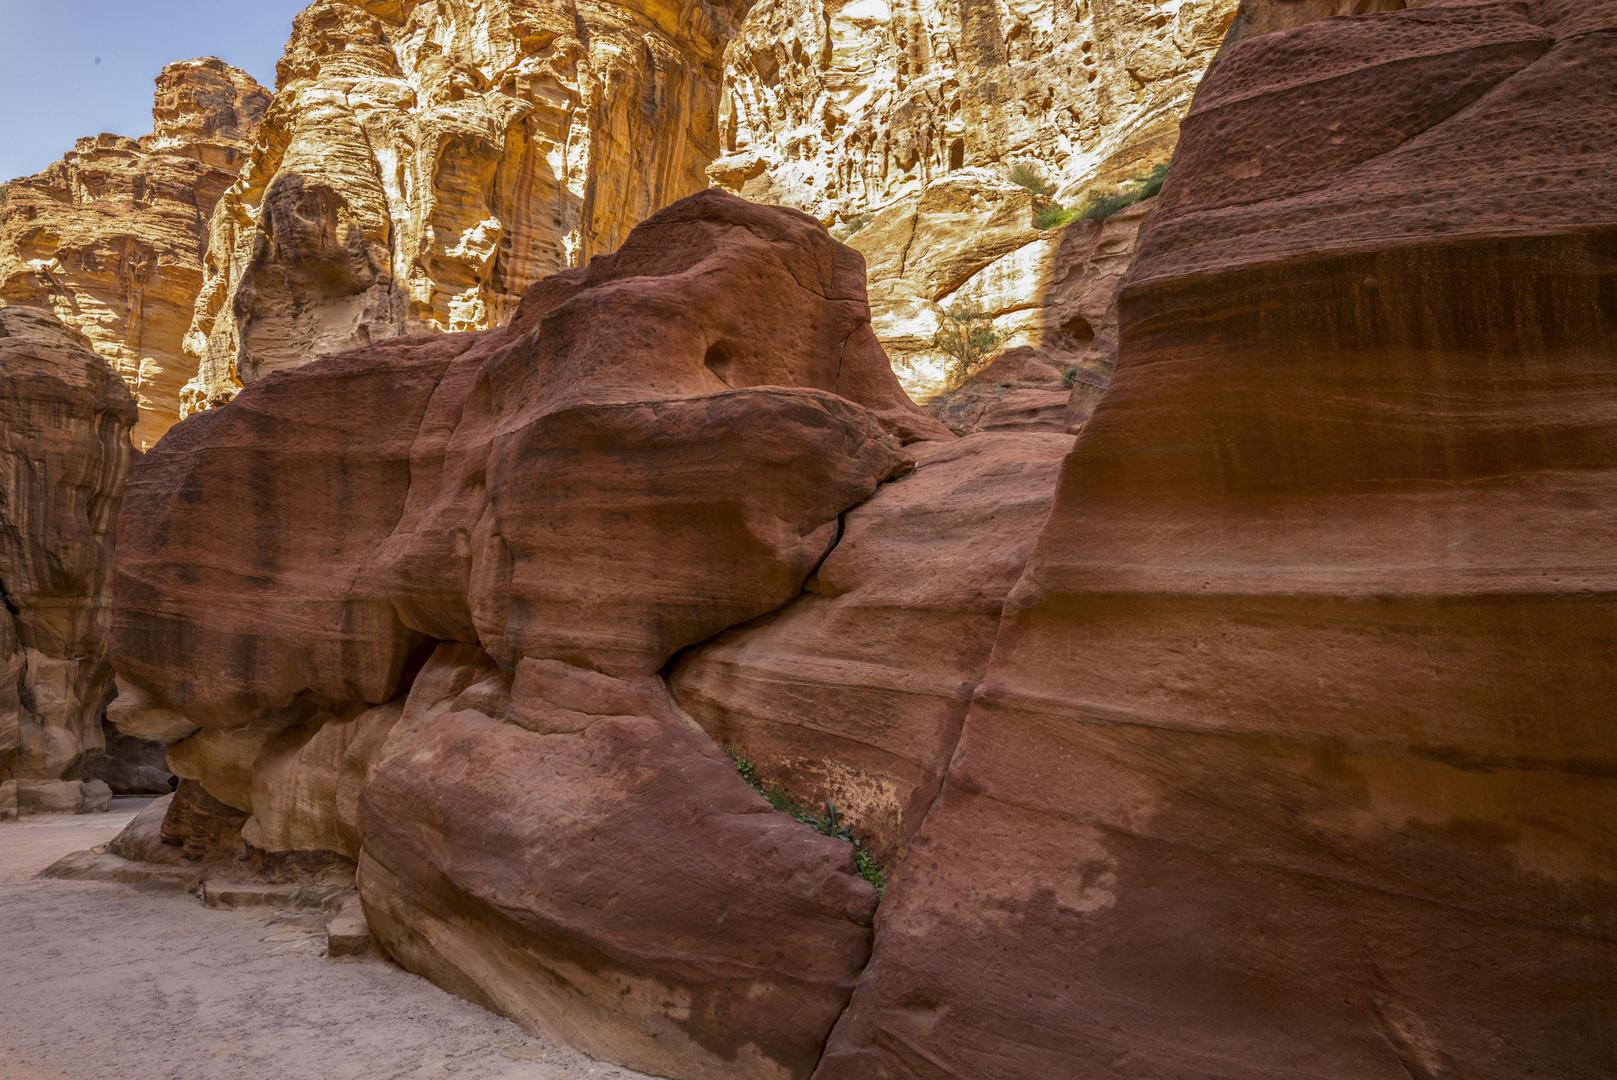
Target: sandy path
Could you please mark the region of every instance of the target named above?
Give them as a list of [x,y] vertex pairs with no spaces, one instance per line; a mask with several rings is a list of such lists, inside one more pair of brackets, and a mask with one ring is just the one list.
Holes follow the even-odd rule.
[[642,1074],[599,1063],[525,1034],[516,1026],[378,958],[330,960],[317,955],[296,916],[271,923],[274,913],[209,910],[190,897],[148,896],[120,884],[31,880],[31,875],[62,855],[110,840],[140,805],[122,800],[109,815],[32,817],[0,826],[0,1080],[441,1080],[642,1080]]

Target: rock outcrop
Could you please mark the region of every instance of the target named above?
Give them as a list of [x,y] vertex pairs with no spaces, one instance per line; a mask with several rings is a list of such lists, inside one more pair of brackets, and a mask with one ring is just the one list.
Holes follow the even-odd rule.
[[[1237,10],[1235,0],[1190,0],[1176,4],[1112,3],[997,5],[761,0],[726,51],[725,92],[718,124],[726,155],[709,169],[715,181],[755,199],[799,207],[845,229],[871,262],[870,294],[877,331],[911,394],[920,399],[944,389],[944,357],[932,344],[942,310],[959,304],[992,315],[1008,346],[1035,344],[1043,295],[1073,264],[1060,230],[1037,227],[1035,207],[1076,206],[1088,191],[1105,190],[1168,160],[1196,87]],[[1010,181],[1017,166],[1044,182],[1042,194]]]
[[0,301],[44,308],[87,339],[93,349],[127,381],[140,410],[134,437],[137,448],[148,448],[179,419],[180,390],[195,372],[195,361],[187,358],[182,345],[202,283],[209,215],[246,160],[246,147],[271,96],[245,73],[212,57],[169,64],[157,78],[153,133],[136,140],[108,134],[78,140],[76,148],[40,174],[9,183],[0,215]]
[[6,609],[0,613],[0,778],[28,783],[77,778],[79,769],[102,750],[101,717],[112,690],[112,671],[107,655],[115,528],[121,490],[135,455],[128,436],[137,414],[127,387],[81,336],[41,310],[0,305],[0,499],[0,587]]
[[1617,199],[1603,178],[1617,155],[1617,85],[1588,73],[1617,69],[1617,7],[1470,0],[1316,23],[1248,41],[1229,51],[1202,89],[1122,300],[1118,374],[1068,459],[1050,518],[1016,590],[941,794],[886,899],[873,957],[816,1078],[1107,1076],[1601,1077],[1610,1073],[1617,974],[1617,790],[1610,696],[1617,679],[1610,507],[1617,482],[1617,297],[1611,286]]
[[745,755],[764,784],[779,785],[794,801],[811,808],[834,804],[882,865],[894,866],[935,799],[974,689],[986,669],[1006,595],[1015,583],[1048,511],[1060,463],[1073,444],[1068,436],[1046,433],[979,433],[963,440],[918,444],[916,473],[884,486],[871,500],[846,514],[839,542],[792,604],[683,654],[671,671],[670,685],[678,702],[717,742]]
[[841,514],[913,464],[902,444],[950,434],[905,398],[870,328],[860,258],[808,217],[710,191],[680,201],[641,224],[616,253],[530,287],[509,326],[483,333],[403,337],[252,383],[228,406],[190,419],[141,460],[129,484],[119,552],[115,652],[127,703],[113,718],[141,731],[198,729],[170,747],[170,765],[201,793],[247,817],[239,834],[250,852],[358,857],[360,895],[379,942],[401,962],[462,994],[616,1062],[674,1077],[807,1076],[867,957],[875,888],[855,875],[853,848],[775,813],[672,701],[660,673],[675,653],[789,603],[838,540]]
[[721,54],[744,5],[740,0],[694,4],[439,0],[387,4],[321,0],[298,15],[277,74],[277,94],[240,183],[226,198],[212,223],[207,278],[186,348],[201,368],[184,395],[187,413],[228,400],[241,385],[323,355],[410,333],[486,329],[509,321],[526,288],[541,278],[619,247],[637,221],[706,185],[705,166],[716,156]]

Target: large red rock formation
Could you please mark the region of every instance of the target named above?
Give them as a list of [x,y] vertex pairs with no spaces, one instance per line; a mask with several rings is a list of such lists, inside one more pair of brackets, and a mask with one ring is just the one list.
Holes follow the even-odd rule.
[[129,391],[83,337],[37,309],[0,305],[0,587],[6,606],[0,614],[0,780],[53,781],[72,774],[102,750],[101,713],[112,690],[112,670],[107,658],[108,608],[111,594],[114,529],[122,487],[135,455],[128,436],[137,416]]
[[181,348],[203,280],[209,215],[247,161],[247,144],[271,97],[245,73],[212,57],[169,64],[157,77],[153,133],[136,140],[108,134],[78,140],[76,148],[40,174],[9,183],[0,218],[0,300],[45,308],[86,337],[91,345],[128,383],[141,412],[133,438],[140,449],[153,445],[180,417],[180,389],[196,370]]
[[677,202],[639,227],[617,253],[535,285],[509,327],[478,334],[399,339],[258,381],[228,406],[189,419],[143,459],[130,481],[118,560],[117,665],[132,704],[115,714],[120,724],[166,726],[176,711],[201,729],[171,747],[171,765],[225,805],[252,813],[241,834],[255,848],[359,855],[361,894],[382,943],[407,965],[525,1022],[631,1066],[675,1076],[807,1076],[866,959],[875,889],[855,876],[852,848],[773,813],[671,702],[659,672],[676,652],[787,603],[836,542],[841,514],[909,465],[902,443],[948,433],[905,398],[870,328],[861,259],[808,217],[709,192]]
[[1101,1076],[1588,1078],[1611,1074],[1617,977],[1617,748],[1610,703],[1617,665],[1610,503],[1617,492],[1616,194],[1605,180],[1617,158],[1617,83],[1592,73],[1617,71],[1617,5],[1440,0],[1412,11],[1326,20],[1240,44],[1204,83],[1124,299],[1118,374],[1067,462],[1051,517],[1017,589],[944,788],[887,900],[873,958],[817,1078]]

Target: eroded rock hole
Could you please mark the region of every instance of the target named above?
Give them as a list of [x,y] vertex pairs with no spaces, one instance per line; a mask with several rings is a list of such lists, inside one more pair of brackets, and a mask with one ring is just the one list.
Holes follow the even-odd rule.
[[704,357],[704,365],[727,386],[734,387],[731,375],[734,362],[734,349],[728,342],[718,341],[709,346]]

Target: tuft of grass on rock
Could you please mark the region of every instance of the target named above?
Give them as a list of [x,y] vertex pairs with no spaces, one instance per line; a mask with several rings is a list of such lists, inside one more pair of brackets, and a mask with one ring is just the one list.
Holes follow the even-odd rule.
[[1165,163],[1160,163],[1145,173],[1132,176],[1129,183],[1111,192],[1089,192],[1077,215],[1086,220],[1103,220],[1120,210],[1159,193],[1165,180],[1169,166]]
[[873,219],[873,215],[869,213],[863,213],[848,219],[835,229],[831,230],[832,236],[840,242],[846,243],[849,239],[869,224]]
[[798,823],[806,825],[826,836],[846,841],[854,846],[857,871],[860,876],[875,886],[879,897],[884,895],[887,877],[874,858],[864,847],[861,841],[851,835],[851,828],[844,824],[842,816],[830,801],[825,804],[826,814],[820,815],[812,814],[791,800],[785,790],[778,785],[764,785],[757,776],[753,763],[736,748],[724,747],[724,751],[731,759],[742,778],[756,791],[765,798],[776,811],[790,814]]

